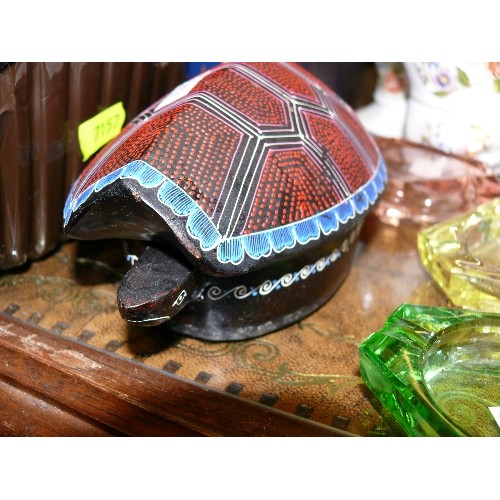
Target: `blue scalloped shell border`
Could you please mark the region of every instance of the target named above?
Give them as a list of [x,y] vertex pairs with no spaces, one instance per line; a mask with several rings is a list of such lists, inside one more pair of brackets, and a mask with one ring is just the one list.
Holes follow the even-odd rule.
[[387,179],[386,165],[381,158],[374,177],[368,182],[340,204],[301,221],[276,228],[225,239],[207,215],[185,191],[155,168],[141,160],[133,161],[100,179],[74,199],[70,193],[64,209],[64,224],[67,224],[71,216],[91,195],[119,179],[129,178],[134,179],[142,186],[149,189],[157,189],[157,196],[160,202],[167,206],[178,216],[187,218],[186,228],[189,235],[200,242],[200,246],[203,251],[216,249],[218,262],[239,265],[246,255],[256,260],[270,255],[274,252],[279,253],[286,249],[294,248],[297,244],[304,245],[313,240],[320,238],[321,234],[328,235],[337,230],[343,224],[368,210],[376,201],[384,189]]

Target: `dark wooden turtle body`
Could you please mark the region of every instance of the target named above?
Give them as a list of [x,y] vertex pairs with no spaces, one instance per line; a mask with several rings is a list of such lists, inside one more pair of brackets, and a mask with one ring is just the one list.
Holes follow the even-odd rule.
[[[385,165],[374,141],[364,130],[353,112],[338,96],[297,65],[272,63],[223,64],[175,91],[132,122],[112,144],[108,145],[80,176],[68,198],[64,215],[67,235],[85,239],[110,238],[141,239],[152,244],[122,282],[117,296],[122,315],[130,321],[152,325],[166,320],[172,329],[207,339],[239,339],[260,335],[294,322],[323,304],[336,290],[349,271],[360,223],[377,201],[386,183]],[[161,275],[172,276],[162,283]]]

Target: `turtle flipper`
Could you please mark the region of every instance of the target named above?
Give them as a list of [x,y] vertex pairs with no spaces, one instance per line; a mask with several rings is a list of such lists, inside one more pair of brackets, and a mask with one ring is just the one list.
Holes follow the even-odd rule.
[[129,322],[146,326],[153,326],[167,321],[198,295],[202,288],[203,276],[181,256],[157,247],[148,246],[133,266],[127,273],[118,287],[118,305],[121,316]]

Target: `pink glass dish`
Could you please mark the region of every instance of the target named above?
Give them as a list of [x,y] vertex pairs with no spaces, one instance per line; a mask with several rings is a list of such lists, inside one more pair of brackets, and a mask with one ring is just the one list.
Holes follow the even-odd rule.
[[409,222],[424,226],[433,224],[463,213],[488,200],[500,195],[500,184],[488,165],[474,159],[447,153],[435,148],[403,139],[391,139],[376,137],[377,142],[386,162],[388,174],[388,181],[386,193],[374,211],[381,221],[390,225],[397,226],[404,222]]

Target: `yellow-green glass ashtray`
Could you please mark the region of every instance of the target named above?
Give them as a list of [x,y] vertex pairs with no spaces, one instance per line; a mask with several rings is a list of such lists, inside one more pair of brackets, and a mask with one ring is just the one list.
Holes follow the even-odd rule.
[[370,335],[359,347],[360,368],[363,381],[409,436],[500,436],[499,416],[500,404],[500,315],[460,309],[403,304],[388,317],[382,329]]
[[448,297],[454,306],[470,309],[500,313],[500,197],[495,199],[461,215],[421,230],[418,235],[418,248],[421,261],[434,280]]

